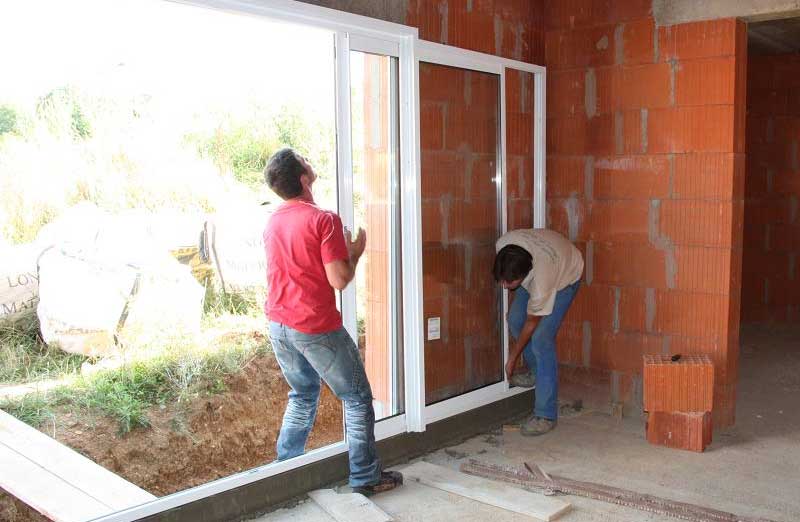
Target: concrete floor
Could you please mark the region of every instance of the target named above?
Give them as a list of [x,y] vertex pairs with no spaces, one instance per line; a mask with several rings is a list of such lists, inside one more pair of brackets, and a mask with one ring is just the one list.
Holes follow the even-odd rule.
[[[456,469],[465,459],[474,458],[489,462],[519,465],[524,461],[536,461],[547,472],[571,478],[601,483],[727,511],[740,515],[789,522],[800,520],[800,338],[800,326],[743,328],[736,427],[714,433],[714,443],[702,454],[651,446],[645,440],[643,419],[630,417],[618,422],[605,412],[587,411],[561,418],[556,431],[538,438],[523,437],[514,431],[488,433],[426,456],[423,460]],[[530,519],[415,483],[409,483],[401,488],[373,497],[374,502],[398,521],[470,521],[516,522]],[[573,510],[559,519],[564,522],[635,521],[672,521],[676,519],[573,496],[559,497],[572,503]],[[280,510],[259,518],[259,522],[329,522],[333,520],[312,502],[306,501],[291,509]]]

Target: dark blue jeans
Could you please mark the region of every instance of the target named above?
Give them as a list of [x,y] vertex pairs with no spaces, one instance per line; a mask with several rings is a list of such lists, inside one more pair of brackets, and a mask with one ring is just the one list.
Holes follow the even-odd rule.
[[[579,281],[557,292],[552,313],[541,318],[530,340],[523,350],[523,357],[530,370],[534,372],[536,379],[534,410],[535,416],[553,420],[557,419],[558,409],[558,367],[556,347],[556,338],[560,325],[576,294],[580,285]],[[512,336],[518,339],[527,317],[527,308],[529,293],[523,287],[519,287],[516,291],[508,316],[508,323]]]
[[374,435],[375,414],[372,403],[373,396],[358,349],[350,336],[344,328],[324,334],[311,335],[302,333],[282,324],[270,322],[269,334],[273,349],[284,376],[291,389],[277,444],[277,460],[285,460],[302,454],[316,415],[322,378],[326,382],[335,395],[344,402],[346,431],[349,448],[350,486],[354,487],[375,484],[380,480],[381,465],[377,454]]

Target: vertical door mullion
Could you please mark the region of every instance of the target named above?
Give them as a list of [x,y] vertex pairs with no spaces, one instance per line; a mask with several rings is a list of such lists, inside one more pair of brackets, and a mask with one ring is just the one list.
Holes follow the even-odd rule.
[[[336,86],[337,156],[337,177],[339,214],[345,227],[351,231],[355,238],[356,231],[354,227],[353,183],[351,105],[350,80],[350,55],[349,38],[346,32],[338,31],[335,38],[336,46]],[[357,344],[358,338],[356,311],[356,284],[355,279],[341,292],[341,309],[344,326]]]
[[546,120],[545,116],[546,104],[546,71],[535,72],[534,133],[534,205],[533,212],[535,228],[544,228],[546,224],[546,144],[545,130]]
[[405,396],[407,429],[411,432],[425,432],[425,375],[424,352],[423,298],[421,198],[420,143],[419,63],[416,57],[416,38],[406,38],[401,46],[400,75],[401,131],[400,135],[401,157],[401,217],[403,269],[403,335],[405,366]]
[[[499,197],[501,208],[500,217],[501,235],[508,231],[507,163],[507,157],[506,128],[507,124],[506,111],[506,86],[507,74],[504,66],[500,75],[500,106],[499,115],[500,121],[499,130],[500,157],[498,163],[498,172],[497,176],[499,189]],[[503,368],[502,372],[506,390],[509,389],[505,368],[508,358],[509,341],[508,336],[508,328],[506,319],[508,311],[508,303],[509,291],[501,288],[501,314],[500,318]]]

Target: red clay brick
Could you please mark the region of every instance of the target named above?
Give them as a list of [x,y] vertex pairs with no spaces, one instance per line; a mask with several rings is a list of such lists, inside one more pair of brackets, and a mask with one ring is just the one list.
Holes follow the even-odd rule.
[[[548,201],[548,227],[568,237],[572,240],[585,240],[585,226],[586,214],[584,202],[575,198],[553,198]],[[570,222],[571,216],[574,221]]]
[[[619,329],[624,332],[645,332],[648,330],[647,317],[647,289],[639,287],[622,287],[620,290],[620,296],[618,306]],[[636,372],[640,369],[638,365],[639,357],[635,357],[635,361],[636,367],[630,371]],[[662,339],[658,338],[659,349],[651,353],[659,353]]]
[[709,412],[713,410],[714,366],[711,358],[705,354],[684,354],[676,361],[672,361],[670,355],[645,355],[643,359],[643,375],[644,409],[648,412]]
[[673,412],[653,412],[648,415],[646,426],[647,440],[652,444],[698,452],[703,452],[712,440],[712,412],[695,412],[691,413]]
[[594,282],[590,285],[581,286],[565,318],[566,321],[581,323],[586,320],[591,324],[593,337],[600,332],[610,332],[614,330],[615,288]]
[[615,43],[614,34],[616,25],[605,25],[572,30],[548,31],[546,37],[546,61],[549,69],[566,69],[595,66],[595,67],[611,65],[615,64]]
[[734,56],[736,52],[736,39],[737,23],[736,19],[721,19],[719,20],[695,22],[665,27],[659,27],[659,57],[660,61],[679,60],[723,56]]
[[[533,199],[533,183],[534,179],[533,158],[530,157],[507,155],[507,197],[510,199],[516,199],[520,198]],[[549,163],[552,157],[548,157]],[[550,190],[549,182],[547,189]]]
[[465,169],[465,164],[462,156],[450,151],[436,151],[422,150],[421,155],[421,184],[423,200],[430,198],[439,198],[445,195],[450,195],[457,199],[462,199],[465,194],[465,186],[463,182],[453,182],[463,176]]
[[547,118],[547,150],[549,154],[566,154],[579,155],[586,154],[587,136],[587,118],[584,116],[576,116],[572,117]]
[[584,195],[585,183],[586,158],[582,156],[569,156],[547,155],[547,184],[546,188],[548,198],[553,197],[568,197],[572,195],[580,196]]
[[420,126],[420,145],[423,150],[437,150],[443,148],[443,116],[441,103],[422,102],[420,108],[421,117]]
[[617,243],[632,243],[643,244],[647,242],[649,231],[648,220],[650,209],[650,201],[641,200],[625,200],[621,201],[594,201],[588,205],[588,215],[587,224],[589,239],[597,241],[607,241]]
[[650,17],[652,14],[652,2],[648,0],[592,0],[592,21],[595,23],[615,23],[632,21]]
[[[669,193],[670,163],[669,158],[665,156],[613,156],[597,158],[594,163],[594,197],[600,199],[659,199],[667,197]],[[550,186],[550,172],[548,168],[548,190]]]
[[683,199],[731,199],[734,190],[733,179],[735,170],[735,155],[730,153],[693,153],[675,155],[673,197]]
[[589,119],[587,126],[586,153],[597,155],[609,155],[614,153],[616,149],[615,138],[615,119],[613,114],[605,114]]
[[497,153],[497,130],[499,109],[495,106],[484,111],[463,105],[452,103],[448,105],[445,117],[444,145],[447,150],[457,151],[467,146],[471,152],[480,153]]
[[551,94],[547,98],[547,114],[551,117],[555,116],[572,115],[579,113],[585,114],[585,80],[586,72],[583,70],[571,70],[567,71],[553,71],[548,73],[547,78],[547,92]]
[[654,59],[655,40],[654,36],[655,32],[655,23],[653,19],[648,17],[643,19],[625,23],[623,31],[623,59],[625,64],[632,64],[653,63]]
[[462,48],[495,55],[495,27],[493,14],[479,11],[467,12],[465,3],[454,2],[444,4],[447,8],[447,32],[448,44]]
[[[617,152],[624,155],[646,153],[651,150],[648,144],[646,149],[643,138],[642,123],[642,112],[639,110],[626,111],[621,113],[621,118],[615,116],[615,132],[617,136]],[[619,128],[620,123],[623,126]]]
[[561,29],[581,27],[591,24],[594,20],[593,5],[593,0],[546,0],[544,4],[544,24],[547,29]]
[[691,152],[734,152],[734,106],[717,105],[715,106],[681,107],[673,109],[655,109],[648,112],[648,153]]
[[713,248],[677,246],[674,254],[677,267],[676,276],[676,289],[694,292],[728,295],[730,288],[730,274],[732,258],[732,253],[730,249],[720,248]]
[[731,202],[719,201],[665,200],[661,202],[660,215],[660,234],[670,239],[673,244],[680,245],[691,245],[711,247],[731,247],[730,231],[732,226],[732,216],[733,208]]
[[592,367],[635,374],[641,372],[641,362],[643,354],[655,354],[660,353],[662,342],[660,337],[646,334],[622,332],[617,333],[609,332],[599,332],[597,339],[593,336],[591,356],[591,363]]
[[726,331],[727,312],[730,301],[728,296],[710,294],[685,292],[674,290],[656,290],[656,313],[654,328],[657,333],[683,335],[690,337],[717,340],[722,338]]
[[506,148],[508,154],[531,155],[533,148],[533,115],[530,113],[507,113],[507,120],[506,127],[507,141]]
[[677,64],[675,75],[675,87],[676,105],[681,106],[730,104],[735,104],[736,70],[736,60],[734,56],[682,61]]
[[569,322],[564,321],[558,332],[556,343],[558,360],[560,364],[566,364],[578,366],[583,365],[583,323]]
[[649,109],[669,106],[671,102],[670,86],[671,82],[670,78],[671,72],[669,64],[660,63],[639,66],[625,67],[621,68],[618,78],[617,98],[619,102],[619,108],[623,110],[645,108]]
[[533,204],[532,200],[519,199],[519,200],[508,201],[508,212],[507,216],[509,229],[520,228],[533,228]]
[[425,102],[449,102],[464,103],[464,89],[466,77],[464,70],[457,68],[422,62],[419,67],[420,95],[421,100]]
[[594,243],[594,278],[593,283],[627,286],[634,286],[654,288],[667,288],[665,252],[649,245]]

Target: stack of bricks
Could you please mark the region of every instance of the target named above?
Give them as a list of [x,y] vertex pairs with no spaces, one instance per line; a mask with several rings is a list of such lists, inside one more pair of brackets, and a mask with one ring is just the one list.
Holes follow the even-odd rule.
[[726,19],[657,27],[651,12],[651,0],[550,0],[545,2],[547,89],[547,184],[548,226],[568,236],[584,253],[586,264],[583,285],[561,329],[558,342],[562,390],[631,406],[631,412],[640,408],[643,354],[707,353],[715,366],[714,421],[718,427],[734,423],[738,346],[742,237],[746,64],[746,27],[741,21]]
[[650,443],[675,448],[701,452],[712,442],[712,419],[714,376],[714,368],[711,359],[705,355],[684,356],[675,361],[669,356],[645,355],[644,360],[644,407],[648,415],[646,430],[647,439]]

